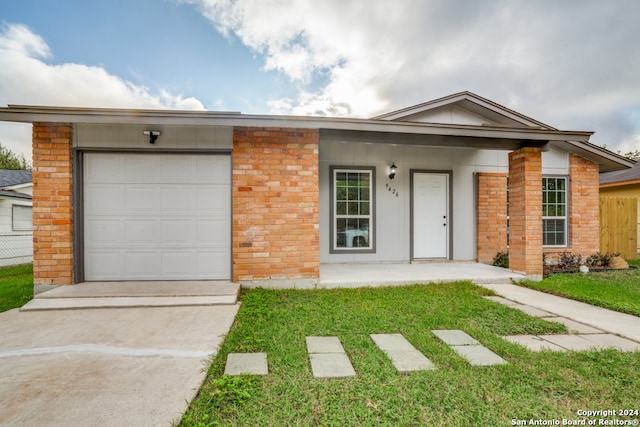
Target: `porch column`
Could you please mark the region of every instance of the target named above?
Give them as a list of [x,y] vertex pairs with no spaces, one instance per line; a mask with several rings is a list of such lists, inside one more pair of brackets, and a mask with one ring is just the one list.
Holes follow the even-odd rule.
[[509,265],[511,270],[524,273],[531,279],[541,279],[543,274],[542,209],[542,171],[541,148],[535,147],[524,147],[509,153]]
[[33,167],[32,171],[33,187],[33,238],[34,258],[33,269],[35,293],[47,290],[49,286],[74,284],[73,231],[72,178],[72,123],[33,123]]

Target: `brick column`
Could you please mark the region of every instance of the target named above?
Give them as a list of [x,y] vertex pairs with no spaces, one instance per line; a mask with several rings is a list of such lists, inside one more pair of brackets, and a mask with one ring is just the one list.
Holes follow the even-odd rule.
[[72,176],[72,126],[68,123],[34,123],[32,139],[33,145],[33,208],[34,286],[47,285],[66,285],[74,283],[73,235]]
[[525,147],[509,153],[509,215],[510,221],[509,256],[510,269],[524,273],[534,279],[542,278],[543,273],[542,248],[542,173],[541,148]]
[[278,280],[287,286],[296,286],[300,283],[314,284],[319,277],[319,177],[318,149],[319,133],[316,129],[259,128],[242,128],[234,128],[232,211],[233,215],[232,247],[233,269],[233,280],[243,282],[267,279]]
[[569,193],[570,204],[569,213],[570,246],[573,253],[585,256],[591,255],[600,250],[599,217],[599,165],[574,154],[570,154],[569,159],[570,184]]
[[507,175],[503,173],[477,173],[477,256],[478,262],[485,263],[492,263],[493,259],[498,251],[507,252]]

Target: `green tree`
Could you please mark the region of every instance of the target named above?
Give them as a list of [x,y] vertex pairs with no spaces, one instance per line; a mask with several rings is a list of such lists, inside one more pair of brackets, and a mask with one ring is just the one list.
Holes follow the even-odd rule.
[[8,148],[3,146],[0,142],[0,169],[17,170],[31,170],[31,165],[29,161],[27,161],[23,154],[17,154]]

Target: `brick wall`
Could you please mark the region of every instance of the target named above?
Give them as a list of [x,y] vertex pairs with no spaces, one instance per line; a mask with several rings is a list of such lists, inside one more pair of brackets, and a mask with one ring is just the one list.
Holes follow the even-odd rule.
[[501,173],[476,173],[477,185],[477,254],[478,262],[487,263],[491,263],[498,251],[507,252],[507,174]]
[[263,128],[241,128],[234,128],[232,209],[233,213],[232,248],[234,282],[264,279],[319,278],[319,232],[318,131],[313,129]]
[[34,277],[34,285],[65,285],[74,283],[73,268],[73,236],[72,177],[72,125],[67,123],[34,123],[32,139],[33,143],[33,209]]
[[570,238],[572,252],[586,256],[599,251],[599,165],[571,153],[570,158],[570,212]]
[[509,204],[510,246],[509,255],[510,269],[521,272],[533,277],[542,277],[543,272],[542,263],[542,180],[541,148],[525,147],[509,153]]

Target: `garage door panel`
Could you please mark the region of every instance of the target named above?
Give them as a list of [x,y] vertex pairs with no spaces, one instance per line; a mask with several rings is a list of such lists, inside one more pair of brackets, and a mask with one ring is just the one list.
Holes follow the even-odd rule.
[[196,171],[198,179],[207,180],[212,180],[215,182],[222,184],[230,184],[231,181],[230,162],[226,161],[223,156],[210,156],[204,157],[205,156],[196,158]]
[[155,183],[159,181],[158,164],[158,160],[156,156],[136,155],[129,155],[129,156],[120,154],[121,160],[123,164],[123,170],[122,177],[119,181],[126,184],[145,183]]
[[162,231],[161,235],[163,244],[176,244],[191,245],[197,240],[196,225],[196,221],[178,220],[162,221]]
[[88,193],[85,199],[86,208],[91,211],[95,212],[106,211],[116,211],[119,207],[115,204],[122,200],[122,189],[118,186],[103,186],[93,185],[88,188]]
[[122,209],[123,207],[126,213],[134,214],[137,212],[143,212],[148,213],[155,210],[159,213],[160,205],[157,199],[157,195],[158,189],[151,187],[152,188],[147,188],[140,186],[129,188],[125,188],[123,192]]
[[217,219],[219,220],[205,221],[197,221],[197,236],[198,242],[210,245],[216,247],[228,247],[230,243],[230,235],[227,223],[225,219]]
[[86,222],[85,233],[86,241],[85,246],[90,247],[97,245],[116,244],[122,239],[121,226],[121,221],[117,220],[101,219],[94,219]]
[[[182,252],[163,252],[161,256],[162,262],[162,270],[164,275],[168,277],[181,277],[185,275],[194,275],[195,271],[194,251],[186,251]],[[197,274],[195,274],[196,278]]]
[[229,279],[231,267],[230,258],[230,156],[177,154],[86,153],[84,159],[84,204],[85,280],[184,280]]
[[120,182],[124,179],[123,172],[123,164],[121,155],[115,154],[110,154],[102,153],[99,158],[95,156],[87,156],[84,163],[85,178],[85,182],[102,182],[106,179],[110,182],[115,183]]
[[180,156],[182,157],[171,156],[171,158],[167,158],[161,159],[159,166],[159,172],[161,177],[168,183],[174,183],[178,184],[183,183],[191,183],[197,180],[197,175],[195,169],[195,160],[193,156]]
[[132,252],[124,251],[122,255],[124,263],[124,269],[123,274],[130,279],[149,280],[156,276],[160,267],[158,260],[157,251],[141,252]]
[[210,186],[208,187],[198,188],[196,200],[198,211],[206,210],[217,211],[224,213],[228,211],[230,203],[230,191],[228,186]]
[[161,189],[161,195],[162,211],[168,213],[178,211],[186,215],[193,215],[197,205],[196,201],[197,193],[195,188],[184,186]]
[[199,252],[197,256],[197,268],[198,274],[202,277],[219,276],[225,273],[225,269],[224,266],[230,265],[230,254],[226,251],[211,251],[209,252]]
[[85,255],[85,273],[87,276],[99,278],[96,280],[118,280],[122,273],[121,269],[122,263],[122,257],[120,251],[87,251]]
[[124,235],[121,241],[123,243],[123,247],[129,247],[144,244],[152,245],[160,243],[160,222],[141,219],[139,220],[126,220],[122,221],[124,231]]

